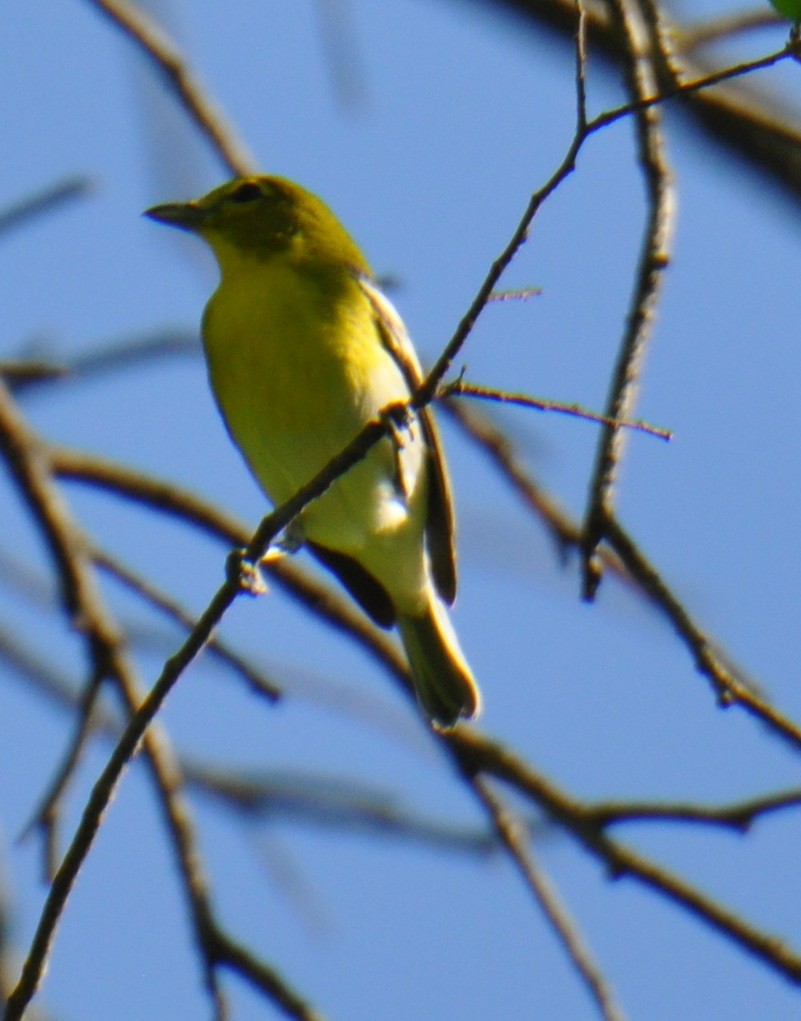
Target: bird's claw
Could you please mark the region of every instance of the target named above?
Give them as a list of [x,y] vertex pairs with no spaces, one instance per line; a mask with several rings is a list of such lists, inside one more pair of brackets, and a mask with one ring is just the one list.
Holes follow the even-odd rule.
[[226,576],[232,583],[236,584],[240,591],[244,592],[254,597],[264,594],[268,591],[268,587],[261,572],[259,565],[248,558],[244,549],[237,549],[230,552],[226,560]]
[[407,403],[400,403],[387,407],[381,414],[381,421],[386,427],[393,446],[394,464],[393,484],[396,493],[404,500],[408,500],[409,488],[404,473],[402,458],[402,452],[405,446],[404,431],[410,432],[413,422],[413,414]]
[[407,403],[399,402],[386,407],[380,414],[380,420],[387,430],[397,448],[402,449],[404,445],[403,432],[410,429],[413,419],[413,414]]
[[280,539],[271,544],[258,563],[265,566],[297,553],[304,543],[304,535],[302,526],[296,519],[287,526]]

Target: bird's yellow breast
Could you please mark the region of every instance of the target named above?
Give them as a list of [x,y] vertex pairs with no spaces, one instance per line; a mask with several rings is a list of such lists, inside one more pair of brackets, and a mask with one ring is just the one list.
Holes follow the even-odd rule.
[[[401,372],[383,346],[369,304],[354,279],[344,272],[335,281],[311,275],[282,260],[253,261],[226,273],[206,309],[203,332],[212,388],[231,434],[260,483],[275,504],[283,503],[327,464],[386,405],[409,395]],[[380,528],[395,470],[390,441],[383,441],[320,501],[312,516],[328,525],[334,521],[360,535]]]

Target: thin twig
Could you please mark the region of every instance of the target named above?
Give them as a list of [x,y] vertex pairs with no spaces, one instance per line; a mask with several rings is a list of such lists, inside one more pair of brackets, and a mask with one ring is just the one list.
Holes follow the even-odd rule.
[[620,120],[642,111],[665,104],[675,99],[686,99],[723,84],[754,73],[761,70],[765,70],[794,57],[797,48],[789,42],[780,49],[760,58],[741,62],[687,81],[672,80],[671,85],[664,85],[655,94],[619,106],[603,112],[595,117],[587,123],[587,133],[592,134]]
[[74,735],[67,748],[60,766],[55,772],[46,792],[21,835],[22,840],[35,829],[41,830],[45,861],[44,876],[46,882],[51,882],[58,866],[59,857],[58,844],[58,830],[61,817],[61,806],[81,760],[93,730],[93,720],[101,689],[101,677],[93,677],[85,687],[78,700],[78,711]]
[[575,0],[576,16],[576,24],[574,36],[576,112],[576,134],[583,135],[586,131],[588,121],[587,112],[587,86],[586,82],[587,72],[587,12],[583,0]]
[[618,427],[640,431],[669,442],[673,437],[672,432],[639,419],[613,419],[605,415],[591,411],[576,403],[568,403],[547,399],[534,397],[521,393],[509,392],[464,382],[460,379],[443,387],[441,392],[443,396],[462,396],[515,405],[545,412],[555,412],[591,421],[614,428]]
[[[706,138],[739,155],[764,176],[783,187],[791,198],[801,201],[801,126],[796,112],[781,107],[776,97],[723,82],[719,89],[697,89],[688,93],[677,109],[701,127]],[[575,0],[492,0],[516,11],[539,27],[545,24],[566,38],[572,38],[575,30]],[[626,59],[625,42],[609,17],[607,4],[587,2],[587,26],[593,52],[619,63]],[[710,70],[704,63],[681,54],[681,80],[695,81],[706,78]],[[659,93],[669,94],[677,84],[670,73],[659,85]],[[672,38],[681,39],[681,28],[662,17]]]

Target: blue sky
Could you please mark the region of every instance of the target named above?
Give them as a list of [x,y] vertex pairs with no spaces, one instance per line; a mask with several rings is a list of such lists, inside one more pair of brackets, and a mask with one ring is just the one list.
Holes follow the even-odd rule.
[[[350,0],[347,42],[359,89],[352,104],[337,96],[315,3],[198,0],[169,7],[170,20],[194,68],[264,170],[295,178],[325,197],[363,247],[376,271],[398,281],[392,294],[424,359],[437,356],[536,189],[558,164],[570,139],[575,101],[570,48],[549,35],[458,0]],[[674,249],[646,368],[639,414],[675,432],[673,444],[632,435],[619,492],[621,519],[697,618],[791,718],[800,718],[797,542],[799,363],[797,296],[801,244],[796,206],[669,112],[666,137],[679,203]],[[581,602],[575,563],[561,564],[546,535],[478,452],[444,424],[460,520],[461,589],[454,619],[485,695],[483,727],[579,797],[729,801],[795,785],[799,758],[735,708],[723,713],[669,626],[634,594],[608,579],[591,607]],[[216,276],[206,252],[138,215],[152,203],[198,195],[226,176],[137,55],[89,3],[7,0],[0,11],[4,207],[71,174],[90,177],[89,196],[3,237],[4,359],[33,351],[65,360],[170,327],[193,334]],[[534,1017],[584,1019],[598,1015],[509,862],[277,819],[248,824],[198,799],[198,824],[218,907],[229,928],[273,962],[331,1018]],[[287,688],[288,696],[276,709],[255,702],[238,681],[206,659],[186,673],[162,719],[182,754],[229,769],[331,775],[390,793],[414,813],[481,831],[486,821],[392,684],[363,656],[272,592],[263,599],[238,601],[221,632]],[[590,140],[573,175],[546,204],[503,286],[542,288],[540,297],[488,307],[460,359],[472,381],[602,407],[628,304],[646,210],[629,124],[618,124]],[[66,912],[41,1000],[61,1017],[204,1016],[208,1011],[174,870],[148,784],[137,768],[129,771]],[[631,1018],[788,1017],[799,1008],[790,985],[673,907],[625,881],[614,883],[559,831],[545,830],[535,845]],[[191,487],[254,526],[267,508],[216,418],[200,357],[189,354],[30,394],[23,408],[45,437],[113,457]],[[795,861],[801,825],[790,812],[761,821],[746,838],[674,825],[631,825],[621,836],[778,936],[801,946]],[[43,894],[37,841],[16,842],[69,739],[67,717],[0,667],[0,869],[12,891],[13,937],[22,953],[36,924]],[[226,547],[156,515],[73,485],[64,488],[77,518],[99,541],[200,613],[221,579]],[[531,471],[574,515],[582,514],[597,435],[594,425],[505,408],[497,413]],[[83,678],[81,647],[62,623],[3,589],[2,619],[77,684]],[[135,648],[145,683],[181,636],[110,582],[105,589],[118,615],[152,637]],[[47,577],[48,562],[11,486],[4,483],[2,552]],[[623,101],[616,74],[591,56],[588,88],[593,111]],[[83,761],[65,820],[65,838],[108,751],[97,743]],[[229,980],[237,1020],[272,1016],[243,984]],[[782,45],[784,27],[762,30],[729,52],[765,53]],[[793,102],[799,86],[796,66],[759,78]]]

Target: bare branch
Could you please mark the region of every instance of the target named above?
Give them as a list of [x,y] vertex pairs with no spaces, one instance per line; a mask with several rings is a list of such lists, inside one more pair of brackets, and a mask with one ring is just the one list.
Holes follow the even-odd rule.
[[713,641],[696,623],[686,609],[677,599],[656,570],[617,521],[611,518],[606,523],[606,538],[632,575],[671,622],[694,656],[699,671],[711,681],[720,705],[724,707],[734,704],[742,706],[748,713],[767,725],[772,732],[801,751],[801,727],[780,713],[764,699],[756,689],[743,678],[738,676],[717,650]]
[[79,176],[64,179],[22,200],[17,204],[0,211],[0,235],[25,225],[35,218],[45,215],[77,199],[83,198],[91,191],[91,182],[87,177]]
[[623,1021],[624,1015],[615,1001],[611,988],[596,962],[582,935],[548,876],[534,858],[531,848],[525,837],[525,828],[484,779],[475,778],[470,781],[478,798],[494,823],[498,834],[532,894],[565,948],[573,964],[597,1006],[602,1017],[609,1021]]
[[[131,499],[185,521],[229,546],[244,547],[250,535],[244,525],[214,505],[174,484],[151,476],[105,458],[55,445],[48,450],[56,476],[85,483]],[[311,612],[337,630],[345,633],[352,638],[407,691],[411,691],[407,665],[393,642],[329,586],[322,583],[285,558],[273,561],[262,568],[276,585]]]
[[757,820],[772,814],[801,806],[801,789],[794,789],[749,799],[725,805],[701,805],[689,802],[620,802],[612,801],[596,802],[589,811],[600,826],[633,822],[669,822],[704,824],[730,829],[740,833],[747,833]]
[[441,391],[442,397],[462,396],[516,405],[546,412],[555,412],[587,420],[614,428],[624,428],[640,431],[666,441],[672,440],[673,435],[670,431],[650,424],[642,420],[613,419],[605,415],[590,411],[578,404],[533,397],[522,393],[514,393],[464,382],[460,379],[443,387]]
[[[678,108],[704,130],[705,136],[745,159],[753,168],[784,188],[790,197],[801,200],[801,124],[796,113],[780,106],[775,96],[726,84],[715,90],[692,90]],[[486,2],[512,9],[540,25],[548,26],[564,37],[573,38],[575,30],[575,0],[486,0]],[[593,50],[619,64],[626,59],[625,41],[616,29],[605,4],[590,0],[586,3],[587,29]],[[684,52],[679,54],[682,80],[703,80],[712,69],[700,61],[689,59]],[[659,93],[670,93],[677,83],[673,74],[666,66],[658,70],[667,77],[659,82]],[[681,40],[682,29],[663,17],[666,31],[674,38]]]
[[[648,200],[648,215],[625,332],[619,350],[605,410],[606,416],[614,421],[631,418],[640,388],[641,370],[669,257],[674,215],[672,176],[668,166],[659,113],[655,107],[646,107],[635,113],[639,161],[644,175]],[[583,530],[584,597],[591,600],[601,579],[601,564],[595,556],[596,549],[604,535],[605,523],[614,513],[616,482],[625,444],[625,431],[617,426],[607,426],[600,435]],[[661,50],[662,37],[655,9],[648,12],[654,16],[650,24],[634,0],[611,0],[610,9],[617,31],[624,40],[627,53],[626,82],[632,101],[643,102],[658,92],[658,77],[654,65],[663,66],[668,60]]]
[[683,25],[678,36],[678,46],[681,51],[688,53],[702,46],[733,38],[741,34],[751,33],[756,29],[776,26],[785,22],[776,11],[761,5],[752,9],[729,12],[722,15]]
[[[190,813],[183,797],[181,771],[165,738],[157,728],[139,730],[131,740],[141,698],[134,668],[124,649],[118,629],[97,589],[85,544],[53,482],[46,449],[21,416],[4,384],[0,381],[0,449],[53,556],[61,586],[63,603],[74,623],[85,636],[96,686],[107,676],[117,684],[132,719],[90,797],[77,830],[54,877],[19,980],[6,1005],[3,1021],[20,1021],[41,982],[58,925],[80,868],[90,849],[125,766],[143,739],[146,756],[173,842],[198,945],[203,955],[206,983],[219,1020],[225,1016],[224,1000],[206,937],[211,916],[208,886],[196,845]],[[272,995],[281,1006],[297,996],[275,975]]]
[[255,172],[256,164],[192,71],[177,47],[143,10],[124,0],[87,0],[127,36],[152,63],[182,104],[191,118],[211,144],[218,157],[234,176],[243,176]]
[[[187,631],[192,631],[197,621],[174,600],[169,597],[146,578],[136,572],[108,553],[93,546],[90,551],[94,562],[151,605],[159,610]],[[271,702],[276,702],[283,696],[279,687],[220,640],[212,637],[209,641],[209,651],[244,679],[251,691],[259,697],[264,697]]]
[[668,870],[658,866],[626,845],[610,837],[594,817],[592,809],[569,795],[503,746],[477,734],[468,727],[461,726],[441,737],[456,757],[460,769],[467,776],[488,773],[507,783],[541,807],[553,820],[572,834],[581,846],[602,863],[613,879],[630,878],[686,910],[692,917],[714,929],[791,981],[801,984],[801,954],[773,935],[761,931],[728,908]]

